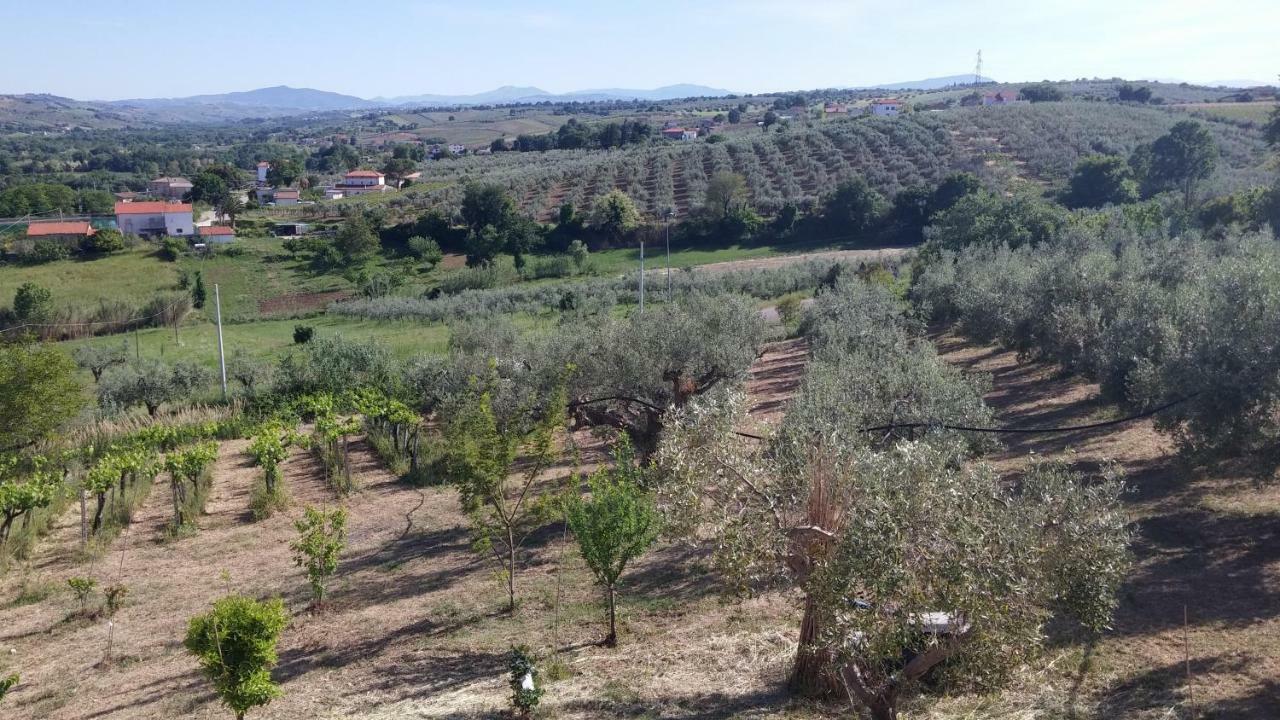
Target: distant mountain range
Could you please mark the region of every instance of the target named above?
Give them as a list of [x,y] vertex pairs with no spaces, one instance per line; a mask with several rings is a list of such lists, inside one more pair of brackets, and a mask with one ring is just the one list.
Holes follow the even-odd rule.
[[403,105],[438,106],[508,104],[550,101],[665,100],[688,97],[719,96],[733,94],[726,90],[690,84],[680,84],[650,90],[618,89],[587,90],[556,94],[534,87],[505,86],[486,92],[467,95],[424,94],[368,99],[315,89],[280,86],[230,93],[201,95],[177,98],[135,99],[104,102],[107,106],[152,109],[173,109],[194,106],[232,107],[258,110],[318,112],[367,109]]
[[201,95],[177,98],[137,99],[110,101],[107,105],[149,108],[169,108],[194,105],[211,105],[313,111],[347,110],[377,107],[379,103],[348,95],[306,88],[292,88],[285,85],[240,92]]
[[[925,90],[933,90],[958,85],[965,85],[974,84],[974,74],[963,74],[929,78],[917,80],[876,85],[861,89],[908,90],[914,89]],[[994,79],[979,75],[979,83],[996,83]]]

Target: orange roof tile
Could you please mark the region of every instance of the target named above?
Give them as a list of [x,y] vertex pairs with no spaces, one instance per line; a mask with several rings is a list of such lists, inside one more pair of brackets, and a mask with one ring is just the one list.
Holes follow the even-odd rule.
[[47,222],[35,222],[30,224],[27,229],[27,236],[32,237],[55,235],[81,235],[88,236],[93,235],[95,231],[87,221],[51,221]]
[[192,212],[192,205],[159,201],[136,202],[116,202],[114,208],[115,214],[155,214]]

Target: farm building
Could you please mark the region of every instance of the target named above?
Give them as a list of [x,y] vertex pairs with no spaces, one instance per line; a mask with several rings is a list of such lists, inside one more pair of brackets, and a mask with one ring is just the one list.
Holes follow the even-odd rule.
[[842,114],[847,114],[849,110],[847,105],[842,103],[828,102],[824,104],[824,112],[827,115]]
[[873,101],[870,106],[870,114],[874,116],[882,116],[889,117],[898,116],[901,112],[903,108],[903,102],[895,99],[886,99]]
[[278,206],[285,205],[297,205],[300,201],[300,190],[292,188],[280,188],[273,191],[273,203]]
[[698,135],[697,129],[678,127],[671,127],[662,130],[662,136],[668,139],[684,141],[697,139]]
[[305,234],[309,231],[311,226],[307,223],[295,222],[290,222],[286,223],[276,223],[273,229],[274,234],[279,237],[285,237],[300,236]]
[[88,237],[92,237],[96,232],[88,221],[37,221],[28,225],[26,232],[26,237],[33,240],[38,239],[56,240],[78,245],[80,241]]
[[371,170],[357,170],[346,173],[343,181],[333,186],[333,190],[339,190],[347,197],[377,192],[385,192],[392,189],[385,182],[385,177],[383,173]]
[[1010,105],[1018,102],[1018,93],[1015,91],[1008,91],[1006,90],[993,93],[984,93],[982,100],[982,106],[1003,105]]
[[218,225],[197,227],[197,234],[201,242],[208,243],[229,243],[236,239],[234,228],[228,226]]
[[180,200],[192,190],[193,185],[188,179],[179,177],[161,177],[148,182],[148,194],[154,197],[170,200]]
[[114,208],[118,227],[122,233],[140,235],[189,236],[193,234],[193,205],[158,201],[145,202],[135,201],[133,202],[117,202]]

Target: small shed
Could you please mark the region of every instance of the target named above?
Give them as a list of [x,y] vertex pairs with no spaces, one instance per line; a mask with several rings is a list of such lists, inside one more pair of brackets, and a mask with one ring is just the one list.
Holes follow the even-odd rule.
[[310,224],[299,222],[284,222],[280,223],[276,223],[273,229],[276,236],[281,237],[301,236],[307,233],[311,228]]
[[212,225],[210,226],[202,226],[197,228],[197,234],[200,240],[205,243],[223,244],[232,242],[236,239],[234,227],[219,225]]

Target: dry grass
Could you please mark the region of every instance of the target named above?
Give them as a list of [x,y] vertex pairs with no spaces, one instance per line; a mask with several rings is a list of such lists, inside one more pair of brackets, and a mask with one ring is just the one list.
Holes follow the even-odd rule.
[[[511,617],[500,611],[505,598],[490,567],[473,553],[455,494],[447,488],[410,489],[381,468],[362,442],[353,451],[361,492],[339,501],[308,454],[297,452],[282,466],[292,504],[286,512],[255,524],[248,513],[249,495],[260,471],[248,465],[242,441],[225,442],[214,471],[214,491],[195,537],[165,540],[169,489],[161,482],[109,554],[89,565],[78,565],[73,518],[62,518],[24,570],[0,579],[0,662],[23,673],[23,682],[6,701],[7,718],[226,718],[180,645],[186,619],[229,590],[283,597],[294,615],[282,641],[277,671],[285,695],[252,718],[427,718],[494,717],[508,705],[504,655],[512,642],[532,645],[550,677],[542,716],[561,718],[848,718],[847,709],[796,704],[782,690],[799,623],[797,597],[776,594],[741,602],[726,602],[703,553],[680,545],[661,545],[625,575],[620,607],[620,648],[597,647],[604,633],[602,600],[560,526],[552,525],[533,538],[517,584],[521,607]],[[995,460],[1004,472],[1016,473],[1029,454],[1069,455],[1086,469],[1113,458],[1130,470],[1138,562],[1112,633],[1094,643],[1065,638],[1047,647],[1043,662],[1022,672],[1017,686],[997,696],[930,697],[914,703],[908,717],[933,719],[1191,718],[1182,652],[1182,606],[1186,604],[1197,718],[1275,718],[1280,657],[1276,493],[1243,480],[1208,477],[1178,468],[1168,443],[1143,423],[1117,431],[1012,445]],[[938,342],[951,362],[995,375],[990,400],[1007,423],[1056,424],[1105,412],[1092,398],[1097,388],[1055,375],[1051,368],[1018,365],[1012,356],[941,337]],[[340,503],[350,508],[350,540],[323,614],[309,613],[306,582],[287,557],[292,523],[304,504]],[[128,601],[117,617],[114,659],[103,664],[105,629],[101,624],[65,621],[75,602],[61,586],[69,575],[86,575],[131,586]],[[758,423],[776,422],[803,369],[803,347],[788,342],[770,347],[749,379]],[[580,433],[585,466],[600,462],[603,449],[596,439]]]

